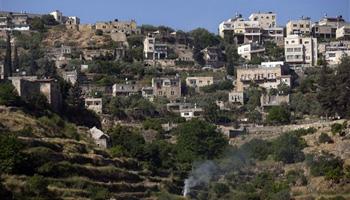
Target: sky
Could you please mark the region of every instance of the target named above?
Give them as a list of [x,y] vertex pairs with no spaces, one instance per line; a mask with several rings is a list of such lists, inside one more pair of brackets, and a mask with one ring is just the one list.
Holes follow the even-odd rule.
[[279,25],[284,26],[290,19],[297,19],[303,16],[311,17],[312,21],[317,21],[325,15],[332,16],[342,15],[347,20],[349,20],[350,14],[350,0],[170,0],[74,0],[0,0],[0,11],[25,11],[29,13],[36,13],[41,14],[48,13],[54,10],[60,10],[66,16],[76,16],[80,17],[82,23],[94,23],[97,21],[110,21],[114,19],[125,20],[135,19],[139,25],[143,24],[162,25],[169,26],[177,30],[181,30],[188,31],[200,27],[206,28],[212,32],[217,32],[219,23],[232,17],[237,13],[241,13],[247,19],[252,12],[267,12],[271,11],[277,13],[277,21]]

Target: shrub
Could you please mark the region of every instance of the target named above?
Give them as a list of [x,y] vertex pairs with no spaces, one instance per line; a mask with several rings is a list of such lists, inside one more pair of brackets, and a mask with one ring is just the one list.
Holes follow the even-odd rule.
[[103,187],[97,187],[91,186],[88,188],[89,194],[89,198],[93,200],[102,200],[109,199],[110,197],[110,193],[108,189]]
[[267,122],[270,124],[286,124],[290,123],[291,119],[291,115],[289,110],[286,107],[282,106],[275,106],[269,110],[267,118]]
[[103,34],[103,31],[99,29],[96,29],[95,34],[95,35],[100,36],[104,35]]
[[310,172],[312,176],[325,176],[327,180],[331,180],[338,181],[342,178],[343,174],[343,162],[339,157],[335,157],[335,156],[331,154],[327,154],[323,153],[323,154],[317,157],[318,156],[308,156],[307,163],[310,168]]
[[267,141],[258,139],[254,139],[249,142],[246,143],[241,146],[240,150],[248,154],[249,157],[260,160],[266,160],[269,154],[271,154],[272,149],[271,148],[271,143]]
[[340,134],[343,129],[343,125],[338,123],[334,123],[336,124],[332,124],[331,127],[331,132],[334,134]]
[[285,133],[273,141],[273,155],[275,160],[277,161],[281,161],[284,163],[294,163],[303,161],[305,157],[303,152],[302,151],[303,148],[306,147],[306,142],[292,133]]
[[333,141],[330,136],[326,133],[321,133],[321,134],[318,139],[319,143],[333,143]]
[[14,173],[18,171],[21,165],[24,158],[21,152],[20,151],[22,150],[23,146],[17,139],[15,136],[4,135],[0,135],[0,170],[1,172],[10,173]]
[[47,185],[48,187],[48,183],[46,179],[42,176],[38,175],[34,175],[33,177],[29,178],[29,180],[27,182],[27,188],[28,192],[37,196],[38,197],[43,197],[47,196],[48,192]]
[[16,106],[20,103],[20,99],[14,86],[10,83],[0,83],[0,105],[12,106]]
[[230,189],[226,184],[222,183],[217,183],[215,184],[214,185],[213,190],[216,194],[219,197],[223,196],[231,191],[230,190]]

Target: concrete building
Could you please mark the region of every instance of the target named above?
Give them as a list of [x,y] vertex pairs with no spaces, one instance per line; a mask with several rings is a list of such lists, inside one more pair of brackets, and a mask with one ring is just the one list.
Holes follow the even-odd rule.
[[222,61],[222,56],[223,56],[222,52],[219,48],[215,47],[208,47],[200,51],[203,53],[203,58],[205,62],[205,67],[214,68],[218,68],[223,66],[224,64]]
[[340,64],[341,60],[344,56],[350,56],[350,49],[345,50],[339,49],[338,50],[326,51],[325,54],[325,58],[328,64],[331,65],[336,65]]
[[12,30],[25,31],[30,29],[29,22],[29,18],[27,14],[23,13],[15,13],[9,12],[11,13],[4,14],[6,13],[0,14],[0,30],[5,30],[10,31]]
[[80,18],[76,16],[69,16],[65,22],[66,25],[79,25],[80,23]]
[[126,83],[124,84],[114,84],[112,87],[112,92],[113,96],[128,96],[138,94],[142,93],[141,92],[141,88],[139,85],[135,84],[132,84]]
[[270,27],[268,28],[264,28],[262,31],[262,40],[265,41],[270,41],[275,43],[279,46],[284,46],[284,28],[282,27]]
[[144,40],[144,55],[145,59],[152,60],[154,60],[167,59],[168,55],[168,48],[166,44],[162,43],[158,40],[157,39],[155,35],[148,35]]
[[251,60],[254,56],[257,56],[263,54],[265,52],[265,48],[255,43],[250,43],[248,44],[244,44],[238,47],[237,51],[239,55],[243,58],[247,60]]
[[175,102],[177,103],[168,103],[167,106],[167,110],[171,112],[178,113],[179,113],[181,117],[185,118],[187,120],[200,117],[203,112],[203,109],[199,107],[195,104],[189,103],[179,102]]
[[95,127],[94,127],[89,130],[91,138],[93,139],[96,145],[102,148],[107,148],[109,145],[110,137],[106,134],[97,128]]
[[343,26],[338,28],[336,31],[336,38],[338,39],[342,39],[349,40],[350,38],[350,24],[345,24],[347,25],[343,25]]
[[333,41],[335,42],[331,42],[325,43],[319,46],[319,53],[323,53],[322,54],[329,65],[335,65],[339,64],[343,56],[350,56],[350,41]]
[[151,87],[144,87],[141,89],[142,97],[146,99],[147,99],[152,102],[154,99],[153,88]]
[[290,75],[287,75],[287,69],[283,66],[270,67],[258,66],[245,66],[247,67],[243,67],[237,68],[237,74],[236,72],[237,77],[236,82],[236,90],[237,92],[241,92],[248,88],[252,82],[256,83],[260,87],[268,89],[276,88],[282,83],[284,83],[291,87],[291,79]]
[[276,27],[276,13],[270,12],[266,13],[252,13],[249,18],[250,21],[258,21],[260,25],[261,29],[262,27],[263,29]]
[[137,24],[135,20],[128,21],[124,21],[114,20],[115,21],[105,22],[97,22],[95,26],[97,30],[101,30],[105,33],[116,33],[114,32],[124,33],[127,35],[137,34],[141,33],[140,29],[137,26]]
[[85,98],[85,106],[86,108],[95,112],[98,114],[102,114],[103,110],[103,103],[102,98]]
[[155,97],[165,97],[171,100],[175,100],[181,97],[181,81],[178,76],[174,78],[154,78],[152,79],[152,83],[153,93]]
[[52,15],[58,23],[63,23],[64,22],[64,18],[62,12],[58,11],[60,10],[56,10],[50,13],[50,15]]
[[298,36],[300,35],[290,35],[285,38],[285,60],[287,63],[296,64],[307,64],[313,66],[317,64],[318,55],[317,38]]
[[186,80],[186,85],[190,87],[198,88],[211,85],[214,83],[214,78],[212,77],[187,77]]
[[292,35],[311,35],[312,28],[311,26],[311,22],[310,18],[306,17],[302,17],[301,19],[297,20],[292,20],[287,23],[286,28],[286,32],[287,36]]
[[39,79],[38,80],[36,76],[21,76],[17,77],[9,77],[9,78],[16,89],[18,94],[24,99],[27,100],[36,95],[41,93],[42,94],[46,97],[48,104],[50,104],[53,110],[58,111],[60,111],[62,104],[62,98],[60,88],[58,83],[57,80],[51,79]]
[[273,62],[262,62],[261,65],[262,67],[266,67],[266,68],[270,67],[274,68],[272,67],[278,67],[283,66],[286,64],[282,61],[275,61]]

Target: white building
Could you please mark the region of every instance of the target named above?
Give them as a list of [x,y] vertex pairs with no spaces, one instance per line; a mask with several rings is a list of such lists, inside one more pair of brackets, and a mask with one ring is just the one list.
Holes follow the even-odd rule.
[[168,51],[168,49],[166,44],[162,44],[157,41],[155,36],[148,35],[144,40],[144,55],[145,59],[152,60],[166,59],[168,55],[167,49]]
[[256,56],[265,52],[265,48],[262,47],[254,43],[248,43],[250,44],[246,44],[239,46],[237,50],[239,55],[245,59],[247,60],[251,60],[252,58],[252,57]]
[[94,127],[89,130],[91,137],[97,145],[98,146],[102,148],[107,148],[108,146],[109,141],[110,137],[102,131],[95,127]]
[[350,24],[347,24],[343,26],[338,28],[336,31],[336,38],[339,39],[350,39]]
[[85,101],[85,106],[86,108],[95,112],[98,114],[102,114],[102,106],[103,106],[102,102],[102,98],[86,98]]
[[62,23],[63,23],[64,19],[62,18],[64,18],[62,12],[58,11],[60,10],[56,10],[50,13],[50,15],[52,15],[55,19],[57,22]]
[[326,51],[325,54],[325,58],[328,64],[331,65],[336,65],[340,63],[342,58],[345,56],[350,56],[350,49],[346,50],[344,50],[338,49],[340,50]]
[[284,66],[284,62],[282,61],[277,61],[273,62],[262,62],[261,65],[263,67],[273,67]]
[[187,77],[186,80],[186,85],[190,87],[195,87],[193,88],[208,86],[213,84],[214,82],[214,78],[212,77]]
[[290,35],[285,38],[285,60],[287,63],[298,64],[308,64],[314,66],[317,64],[318,55],[317,38],[298,36],[300,35]]

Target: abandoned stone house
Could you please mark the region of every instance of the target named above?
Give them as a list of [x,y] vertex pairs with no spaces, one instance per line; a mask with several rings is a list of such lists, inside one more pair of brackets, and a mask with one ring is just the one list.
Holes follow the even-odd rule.
[[215,47],[208,47],[200,51],[203,53],[203,58],[205,62],[205,67],[214,68],[218,68],[223,66],[224,64],[224,62],[222,62],[222,56],[223,56],[222,52],[219,48]]
[[124,33],[127,35],[137,34],[141,33],[141,31],[137,26],[137,24],[135,20],[128,21],[124,21],[114,20],[116,21],[102,22],[97,22],[95,25],[96,29],[101,30],[105,33],[116,33],[114,32]]
[[169,99],[170,100],[175,100],[181,97],[181,81],[178,76],[173,78],[154,78],[152,79],[152,83],[153,93],[155,97],[165,97]]
[[124,84],[114,84],[112,87],[112,95],[115,96],[128,96],[138,94],[142,93],[141,92],[141,87],[139,85],[131,83],[130,84],[126,83]]
[[78,74],[77,70],[72,70],[74,71],[63,71],[62,74],[63,79],[68,82],[72,84],[72,85],[76,85],[75,84],[78,80]]
[[290,100],[290,96],[288,95],[282,95],[276,94],[278,95],[273,95],[263,94],[262,96],[261,94],[260,103],[262,108],[265,108],[273,106],[277,106],[283,104],[283,103],[288,104],[289,104]]
[[31,98],[31,97],[41,93],[42,94],[46,97],[47,101],[51,106],[53,110],[58,111],[60,111],[62,104],[62,98],[60,88],[58,83],[57,80],[51,79],[39,79],[35,76],[19,76],[17,77],[9,77],[9,80],[11,80],[18,93],[18,95],[22,97],[23,99],[27,99]]
[[110,137],[102,131],[95,127],[94,127],[89,130],[91,138],[93,139],[96,145],[102,148],[107,148],[109,145]]
[[98,114],[102,114],[103,110],[103,102],[102,98],[85,98],[85,106],[86,108],[95,112]]
[[186,85],[190,87],[198,88],[211,85],[214,83],[214,78],[212,77],[187,77],[186,80]]

